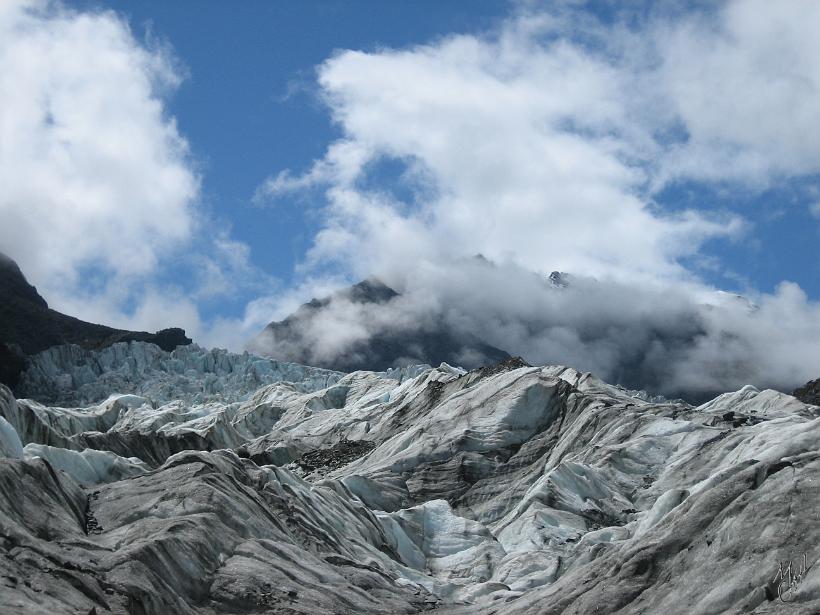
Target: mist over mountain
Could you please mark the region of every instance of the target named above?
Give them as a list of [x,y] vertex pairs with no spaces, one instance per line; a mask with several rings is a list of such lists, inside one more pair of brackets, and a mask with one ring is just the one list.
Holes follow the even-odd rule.
[[[790,391],[815,376],[818,350],[811,340],[820,333],[820,318],[806,306],[799,290],[784,284],[775,296],[764,296],[759,304],[739,295],[716,291],[694,291],[686,284],[661,286],[602,280],[564,273],[536,274],[510,263],[497,264],[479,256],[394,277],[395,288],[373,278],[304,305],[281,321],[271,323],[248,343],[249,351],[279,359],[340,371],[381,370],[405,365],[445,363],[470,368],[495,364],[515,354],[532,364],[572,364],[623,386],[699,402],[745,384]],[[92,350],[121,341],[138,340],[152,342],[167,350],[191,342],[180,328],[153,333],[129,331],[91,323],[51,310],[14,261],[4,256],[0,262],[0,347],[4,383],[15,385],[27,357],[56,345],[72,343]]]
[[452,329],[441,315],[432,314],[426,321],[404,319],[393,312],[392,302],[400,300],[400,294],[377,280],[366,280],[325,298],[312,300],[282,321],[270,323],[248,346],[249,350],[279,359],[347,372],[359,370],[381,371],[389,368],[420,364],[438,365],[445,363],[470,369],[495,364],[510,357],[508,353],[484,342],[472,331]]
[[815,308],[806,307],[799,289],[787,284],[757,304],[742,296],[684,283],[663,285],[585,277],[581,275],[533,273],[513,263],[494,263],[483,257],[456,260],[442,265],[404,270],[387,278],[388,283],[366,282],[305,305],[283,321],[272,323],[248,346],[253,351],[274,357],[348,371],[354,369],[379,369],[418,361],[437,366],[441,361],[468,367],[490,364],[510,355],[520,356],[532,364],[569,364],[631,389],[641,389],[698,402],[746,384],[789,391],[813,377],[820,358],[820,350],[811,340],[820,338],[820,319]]

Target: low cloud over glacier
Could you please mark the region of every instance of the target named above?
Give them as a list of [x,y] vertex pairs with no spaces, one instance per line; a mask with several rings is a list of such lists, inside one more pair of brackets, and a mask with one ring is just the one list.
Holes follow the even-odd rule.
[[[820,52],[799,14],[806,5],[744,1],[685,15],[671,5],[604,24],[567,6],[548,13],[526,2],[501,27],[483,34],[457,35],[403,50],[340,51],[317,69],[321,93],[342,136],[302,175],[288,169],[270,177],[257,192],[259,202],[275,202],[299,192],[318,205],[323,224],[302,266],[303,285],[273,304],[277,318],[342,280],[353,281],[373,275],[403,294],[387,305],[359,305],[339,300],[305,336],[317,358],[347,352],[353,343],[393,327],[430,327],[436,322],[478,333],[489,343],[538,363],[564,363],[593,371],[605,379],[670,393],[726,390],[746,383],[787,388],[811,378],[820,362],[820,352],[805,340],[817,339],[820,307],[788,280],[768,294],[743,285],[744,300],[704,282],[704,268],[719,267],[728,278],[735,273],[705,255],[703,247],[712,242],[755,241],[752,217],[698,203],[689,210],[665,206],[658,195],[681,182],[753,195],[787,177],[804,177],[819,172],[817,142],[806,137],[820,121]],[[545,281],[551,269],[572,272],[572,284],[557,291]],[[484,254],[493,265],[470,259]]]
[[[360,303],[338,295],[314,317],[297,322],[299,337],[277,342],[269,334],[255,340],[252,348],[283,358],[299,357],[320,365],[330,364],[356,350],[360,344],[403,331],[429,332],[443,329],[457,334],[477,335],[486,343],[537,364],[565,364],[587,370],[614,383],[693,400],[705,399],[719,391],[735,389],[748,383],[789,390],[811,378],[820,359],[814,341],[820,333],[820,306],[809,301],[797,285],[784,282],[775,293],[748,297],[707,289],[695,284],[659,285],[630,283],[563,274],[558,285],[544,273],[535,273],[513,263],[495,264],[478,257],[433,266],[429,262],[386,281],[403,294],[385,303]],[[464,356],[463,365],[481,364],[485,357]]]

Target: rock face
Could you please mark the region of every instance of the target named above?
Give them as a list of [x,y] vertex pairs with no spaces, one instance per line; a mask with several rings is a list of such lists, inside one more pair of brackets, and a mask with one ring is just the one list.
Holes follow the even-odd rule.
[[8,257],[0,253],[0,382],[14,388],[18,385],[20,373],[24,370],[26,357],[56,345],[75,344],[88,349],[102,349],[114,343],[135,340],[149,342],[169,351],[192,342],[182,329],[174,328],[162,330],[154,334],[121,330],[82,321],[50,309],[35,287],[29,284],[18,265]]
[[[293,314],[282,321],[270,323],[248,347],[254,352],[282,360],[318,366],[338,371],[349,372],[359,370],[384,370],[405,365],[420,364],[438,365],[443,362],[471,367],[494,364],[510,357],[505,351],[485,343],[468,331],[457,334],[440,325],[431,323],[426,327],[399,321],[373,322],[373,329],[346,346],[343,351],[323,354],[312,336],[327,329],[325,321],[344,317],[349,310],[365,310],[369,306],[379,306],[399,299],[400,295],[379,281],[366,280],[325,299],[315,299],[303,305]],[[357,328],[370,320],[366,316],[358,319]]]
[[[14,397],[0,386],[0,525],[0,613],[420,613],[538,614],[543,613],[817,613],[820,607],[820,409],[782,393],[746,387],[697,407],[633,394],[566,367],[531,367],[518,360],[468,372],[447,365],[345,374],[280,364],[279,379],[252,386],[241,375],[262,359],[248,355],[213,355],[196,348],[147,359],[145,345],[129,344],[75,358],[71,373],[86,373],[88,390],[125,382],[122,365],[131,360],[142,393],[115,395],[85,408],[60,408]],[[804,555],[809,570],[790,588],[775,577],[781,561],[802,565]],[[207,357],[234,367],[215,376],[222,385],[204,391],[213,371]],[[105,352],[123,352],[122,361],[101,358]],[[200,391],[192,391],[199,360]]]
[[805,403],[815,405],[820,405],[820,379],[815,379],[796,389],[792,394],[796,398]]

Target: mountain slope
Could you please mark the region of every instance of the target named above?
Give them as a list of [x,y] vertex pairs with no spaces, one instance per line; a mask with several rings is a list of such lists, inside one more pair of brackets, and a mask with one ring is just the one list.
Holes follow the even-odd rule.
[[166,350],[172,350],[178,346],[192,343],[182,329],[168,329],[153,333],[128,331],[86,322],[50,309],[46,301],[27,280],[17,264],[11,259],[0,252],[0,382],[16,387],[26,357],[54,346],[65,344],[75,344],[88,349],[100,349],[118,342],[135,340],[154,343]]
[[[416,322],[388,321],[367,317],[371,307],[376,308],[401,299],[401,295],[377,280],[366,280],[323,299],[314,299],[280,322],[271,322],[249,345],[250,351],[282,360],[307,364],[343,372],[362,370],[383,370],[404,365],[424,364],[438,365],[443,362],[470,368],[493,364],[510,357],[505,351],[483,342],[473,333],[451,331],[438,322],[430,322],[423,326]],[[338,343],[344,346],[325,353],[328,344],[327,338],[334,331],[343,331],[352,338]],[[351,320],[346,320],[353,312],[357,316]]]

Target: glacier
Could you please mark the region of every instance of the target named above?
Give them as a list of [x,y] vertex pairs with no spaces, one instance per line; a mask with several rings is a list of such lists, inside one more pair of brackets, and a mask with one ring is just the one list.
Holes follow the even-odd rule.
[[15,395],[0,385],[0,613],[438,613],[444,614],[639,613],[820,613],[820,567],[812,566],[785,604],[775,577],[780,562],[820,556],[820,408],[779,392],[748,386],[698,406],[623,389],[566,366],[530,366],[517,359],[470,371],[447,365],[342,373],[189,345],[167,352],[145,342],[129,342],[94,351],[63,345],[33,356]]

